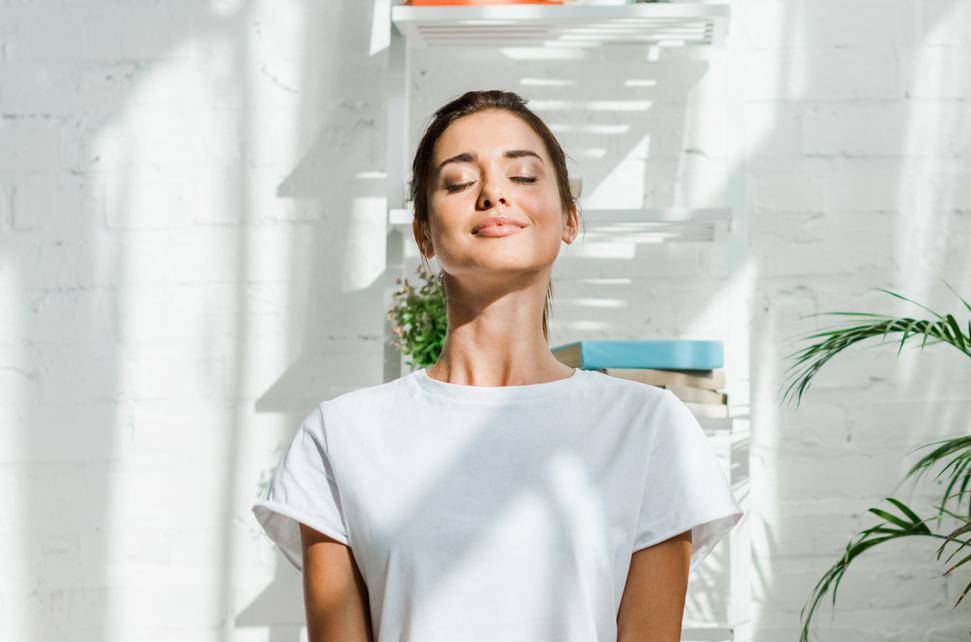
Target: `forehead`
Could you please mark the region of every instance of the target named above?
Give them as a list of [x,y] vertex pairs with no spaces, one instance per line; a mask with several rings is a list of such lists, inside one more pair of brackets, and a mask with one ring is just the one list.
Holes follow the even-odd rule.
[[469,152],[491,156],[500,156],[506,149],[529,149],[540,155],[546,163],[550,162],[543,140],[521,117],[504,110],[492,110],[463,117],[451,123],[436,142],[432,160],[435,167],[443,160],[458,154]]

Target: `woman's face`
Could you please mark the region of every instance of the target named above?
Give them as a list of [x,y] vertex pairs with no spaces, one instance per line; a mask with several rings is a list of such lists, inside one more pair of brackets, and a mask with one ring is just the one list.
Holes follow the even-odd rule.
[[[426,257],[437,256],[440,266],[453,277],[486,278],[492,276],[517,276],[530,271],[542,277],[558,255],[561,241],[571,243],[576,235],[575,218],[564,218],[554,168],[542,140],[524,120],[506,110],[492,110],[463,117],[451,124],[439,138],[434,149],[428,196],[431,247],[424,243]],[[491,225],[490,217],[508,217],[499,227]],[[416,220],[414,228],[416,240],[421,238]]]

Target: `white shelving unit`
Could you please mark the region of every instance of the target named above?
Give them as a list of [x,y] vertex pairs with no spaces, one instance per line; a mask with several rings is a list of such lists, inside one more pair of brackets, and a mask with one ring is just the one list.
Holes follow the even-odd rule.
[[[401,272],[406,239],[411,237],[412,211],[407,192],[412,144],[410,128],[410,54],[411,50],[468,46],[487,47],[597,48],[618,46],[671,47],[701,47],[716,51],[724,48],[730,14],[728,1],[675,2],[608,5],[405,6],[398,0],[386,0],[390,25],[386,157],[388,213],[388,226],[384,309],[390,309]],[[587,233],[628,234],[637,241],[654,242],[687,241],[724,242],[732,231],[733,211],[731,207],[639,209],[582,209]],[[731,622],[720,622],[710,625],[684,626],[682,640],[742,642],[734,623],[746,628],[747,598],[741,595],[730,598]],[[739,420],[731,418],[698,418],[708,435],[731,442]],[[402,375],[402,356],[387,342],[392,336],[391,321],[385,321],[385,382]],[[732,591],[745,591],[746,577],[732,573]],[[744,555],[732,550],[729,566],[744,564]]]
[[[385,287],[385,310],[392,305],[396,277],[401,276],[404,235],[411,235],[411,207],[407,199],[408,153],[411,148],[409,78],[411,50],[463,46],[488,47],[521,46],[552,48],[585,48],[639,45],[661,47],[695,46],[723,49],[731,8],[723,1],[645,3],[622,5],[547,5],[419,6],[404,5],[397,1],[389,7],[390,24],[386,158],[388,211],[387,276]],[[582,208],[587,232],[629,233],[646,242],[685,241],[723,241],[732,228],[732,208],[598,209]],[[401,355],[386,343],[392,336],[390,320],[385,325],[385,381],[401,375]]]
[[675,46],[698,45],[722,47],[729,17],[729,6],[724,3],[646,3],[622,5],[527,5],[457,6],[394,6],[391,19],[396,29],[414,48],[470,45],[487,46],[528,45],[550,47],[598,47],[614,45],[655,44]]

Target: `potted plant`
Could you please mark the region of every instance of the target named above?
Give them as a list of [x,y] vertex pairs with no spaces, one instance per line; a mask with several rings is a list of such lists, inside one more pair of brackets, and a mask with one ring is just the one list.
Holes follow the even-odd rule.
[[396,282],[403,286],[393,294],[395,303],[386,316],[394,323],[393,330],[395,337],[390,340],[391,344],[409,359],[405,362],[412,367],[423,367],[432,365],[436,362],[444,344],[447,326],[447,311],[441,274],[435,277],[425,265],[418,265],[418,274],[421,284],[417,289],[409,283],[407,279],[397,278]]
[[[938,464],[945,464],[936,477],[946,474],[947,484],[936,515],[923,519],[902,501],[892,497],[884,498],[893,506],[888,510],[871,506],[868,511],[879,518],[878,523],[854,536],[846,546],[843,555],[818,581],[809,599],[800,612],[802,628],[799,642],[808,642],[809,627],[816,608],[826,593],[832,588],[832,602],[834,606],[839,583],[851,563],[867,550],[886,542],[908,537],[927,537],[941,542],[935,554],[938,560],[950,543],[957,544],[944,563],[950,563],[962,549],[965,554],[945,569],[943,576],[971,561],[971,538],[971,500],[962,513],[961,504],[971,482],[971,435],[962,435],[918,446],[913,451],[931,446],[936,447],[916,462],[905,476],[916,482],[922,474]],[[785,391],[783,399],[797,386],[797,407],[805,389],[822,366],[842,351],[869,338],[899,335],[898,356],[907,340],[922,336],[921,349],[927,344],[946,343],[971,358],[971,319],[967,324],[967,336],[953,315],[941,315],[920,304],[888,290],[877,289],[920,306],[933,314],[935,319],[920,319],[853,312],[819,313],[861,317],[861,321],[850,326],[817,333],[804,338],[821,340],[790,355],[798,358],[786,371],[805,365]],[[952,527],[941,529],[941,521],[945,514],[954,520]],[[964,589],[954,606],[958,605],[971,588],[971,582]],[[971,304],[958,294],[967,311],[971,313]],[[932,528],[927,522],[936,518],[937,524]],[[954,511],[947,507],[953,499]]]

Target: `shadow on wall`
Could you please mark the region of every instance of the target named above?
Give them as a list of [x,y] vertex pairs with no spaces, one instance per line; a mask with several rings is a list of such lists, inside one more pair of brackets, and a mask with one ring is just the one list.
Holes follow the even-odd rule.
[[[22,240],[17,288],[25,294],[18,325],[30,373],[14,403],[23,419],[17,438],[27,470],[17,484],[24,594],[17,634],[24,639],[143,639],[179,628],[218,629],[221,640],[230,637],[239,599],[239,519],[251,520],[248,510],[256,475],[245,437],[254,433],[252,406],[299,415],[321,391],[319,374],[307,375],[323,353],[351,355],[380,340],[381,324],[360,325],[380,299],[380,288],[356,278],[381,276],[371,229],[383,229],[383,212],[373,206],[383,198],[379,123],[382,63],[357,46],[370,24],[359,3],[269,5],[244,2],[214,2],[177,10],[163,4],[60,7],[55,18],[46,8],[6,7],[5,55],[14,90],[4,94],[4,169],[12,170],[2,185],[12,228]],[[272,639],[292,638],[300,631],[280,618],[282,599],[252,622],[270,627]],[[273,388],[279,356],[302,353],[286,388]],[[63,87],[60,101],[51,101],[50,87]]]

